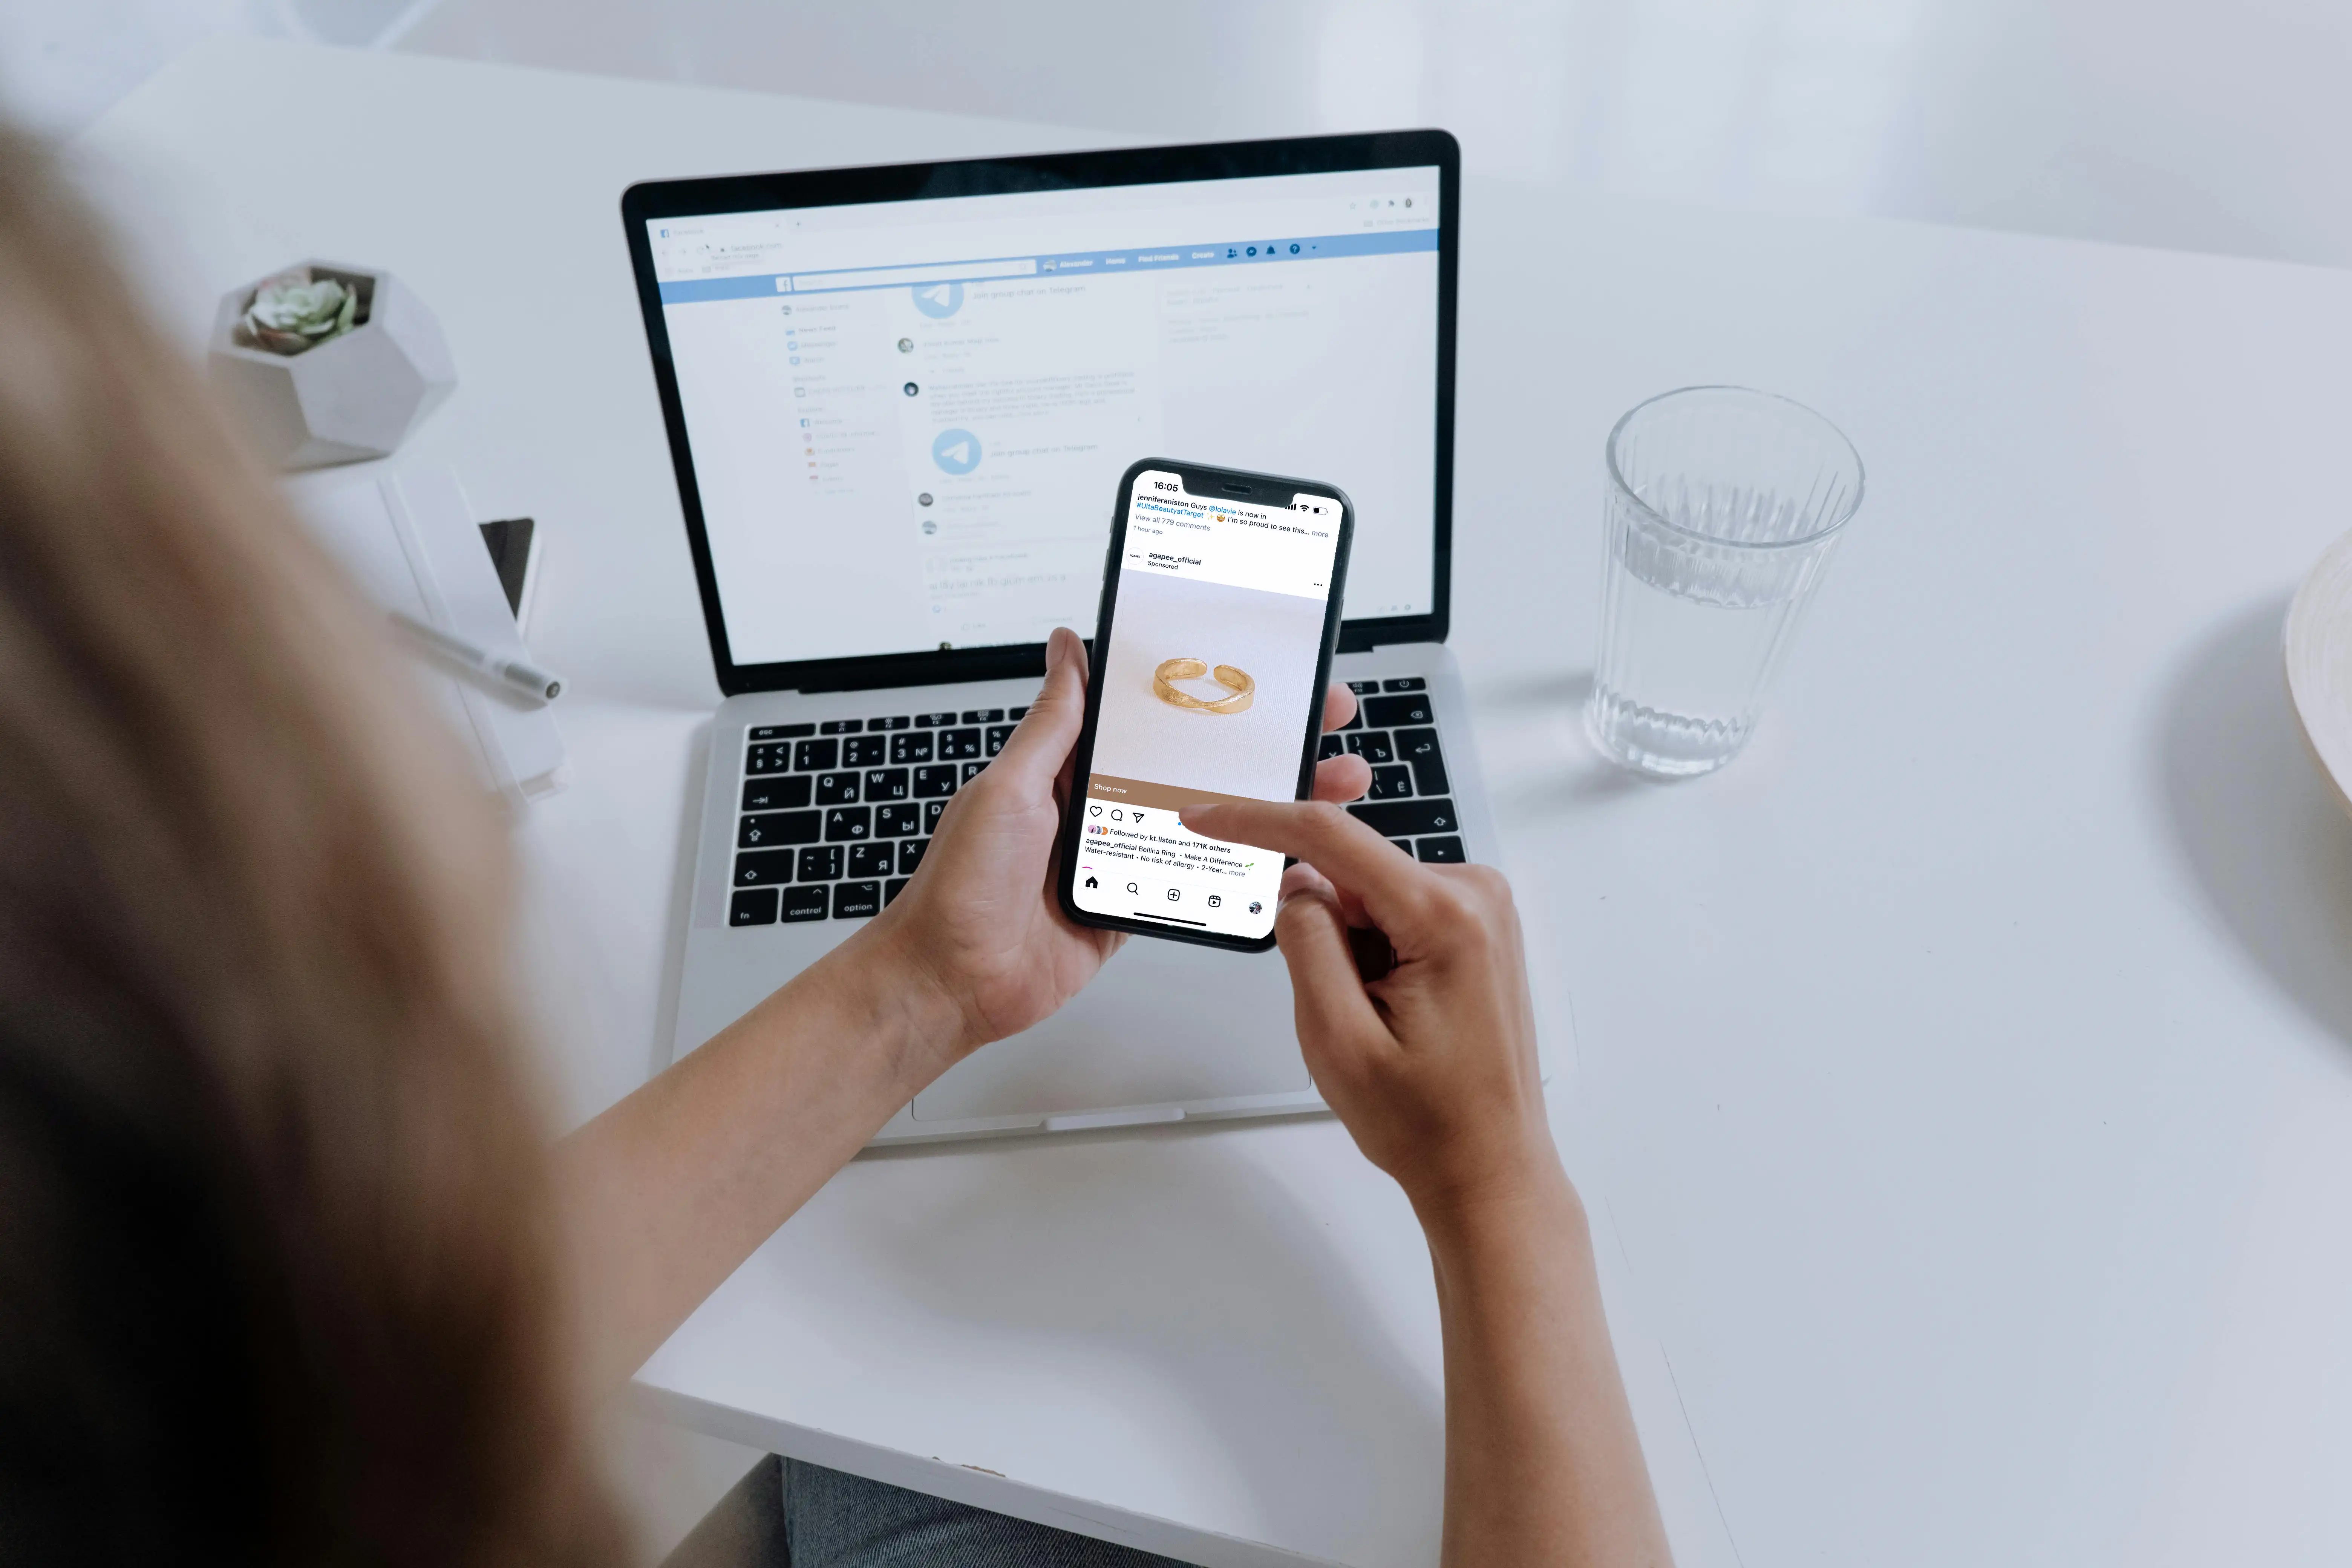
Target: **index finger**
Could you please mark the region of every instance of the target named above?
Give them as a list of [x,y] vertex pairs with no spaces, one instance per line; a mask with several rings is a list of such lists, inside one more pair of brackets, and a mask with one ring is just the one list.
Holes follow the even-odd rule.
[[1313,867],[1344,894],[1360,901],[1375,924],[1389,931],[1411,925],[1423,911],[1433,880],[1430,873],[1340,806],[1318,801],[1290,803],[1233,801],[1183,807],[1179,816],[1188,829],[1204,836],[1250,845],[1291,856]]

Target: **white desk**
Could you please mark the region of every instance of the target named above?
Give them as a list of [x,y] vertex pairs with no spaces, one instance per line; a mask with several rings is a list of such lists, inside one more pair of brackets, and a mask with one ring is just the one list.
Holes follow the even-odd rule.
[[[1735,216],[1473,184],[1465,206],[1455,635],[1538,961],[1575,1001],[1574,1073],[1555,1086],[1555,1119],[1605,1231],[1610,1305],[1683,1563],[2342,1563],[2352,1544],[2352,834],[2315,782],[2285,710],[2274,646],[2286,591],[2351,515],[2340,473],[2352,426],[2352,278],[2328,272],[1905,226]],[[645,1370],[651,1395],[710,1431],[1219,1563],[1432,1562],[1441,1433],[1434,1307],[1410,1214],[1328,1121],[913,1152],[859,1161],[753,1258]],[[607,1104],[646,1073],[674,984],[694,739],[714,691],[614,204],[636,177],[1076,144],[1070,132],[391,58],[239,48],[192,56],[117,109],[85,146],[147,172],[131,197],[151,251],[160,306],[194,336],[219,289],[306,253],[384,264],[412,281],[448,323],[464,383],[404,455],[456,461],[488,506],[544,519],[551,547],[534,642],[575,680],[564,716],[580,782],[529,820],[533,964],[571,1115]],[[1869,497],[1752,752],[1716,778],[1658,788],[1605,772],[1574,718],[1593,638],[1600,443],[1615,415],[1650,392],[1701,379],[1757,383],[1813,403],[1850,431],[1871,469]]]

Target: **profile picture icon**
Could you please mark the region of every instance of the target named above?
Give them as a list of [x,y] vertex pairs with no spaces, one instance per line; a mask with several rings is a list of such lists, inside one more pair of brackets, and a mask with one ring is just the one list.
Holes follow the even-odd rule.
[[1254,915],[1262,912],[1263,906],[1262,901],[1253,900],[1248,907],[1249,912]]
[[927,508],[931,506],[934,502],[934,497],[931,492],[919,492],[917,498],[919,505]]
[[913,341],[909,338],[901,337],[897,342],[898,351],[903,353],[912,353],[914,345]]
[[908,397],[913,397],[919,395],[919,387],[917,383],[910,381],[903,384],[904,395]]

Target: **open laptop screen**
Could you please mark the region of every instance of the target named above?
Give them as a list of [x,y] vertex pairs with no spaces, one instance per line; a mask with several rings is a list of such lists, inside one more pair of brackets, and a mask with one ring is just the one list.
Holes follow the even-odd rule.
[[1441,167],[1428,164],[638,216],[674,384],[673,426],[707,549],[706,582],[733,666],[772,666],[1038,643],[1057,624],[1088,628],[1098,600],[1107,527],[1121,472],[1150,455],[1316,479],[1348,490],[1360,517],[1345,614],[1351,619],[1426,616],[1438,607]]

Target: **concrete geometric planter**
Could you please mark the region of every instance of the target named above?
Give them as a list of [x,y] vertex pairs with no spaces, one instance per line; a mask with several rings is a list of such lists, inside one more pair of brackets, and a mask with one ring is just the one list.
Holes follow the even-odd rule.
[[236,328],[265,279],[223,296],[206,355],[211,379],[246,428],[260,457],[280,469],[299,469],[388,456],[457,385],[456,366],[438,322],[423,302],[387,272],[316,261],[308,263],[314,279],[332,278],[359,295],[359,320],[350,331],[294,355],[284,355],[238,342]]

